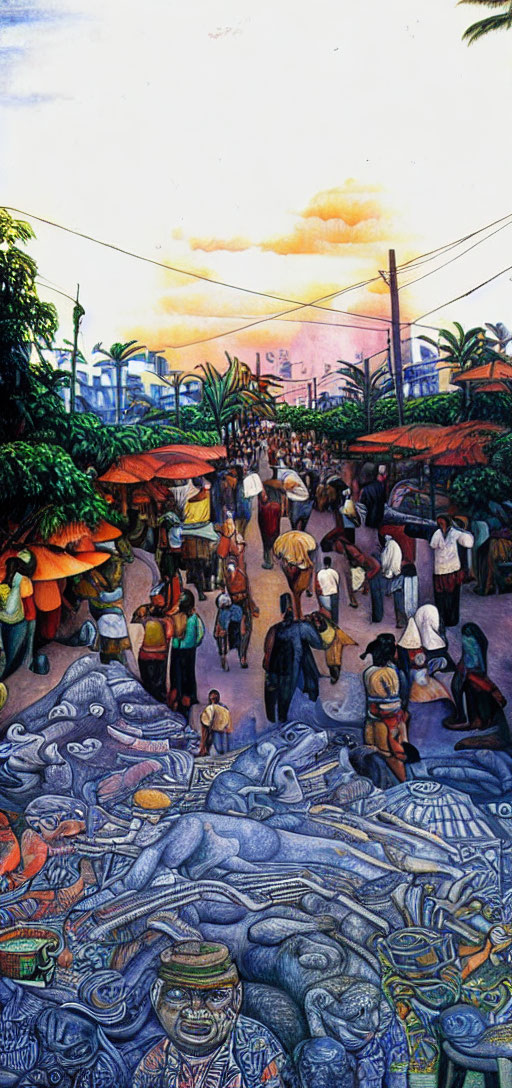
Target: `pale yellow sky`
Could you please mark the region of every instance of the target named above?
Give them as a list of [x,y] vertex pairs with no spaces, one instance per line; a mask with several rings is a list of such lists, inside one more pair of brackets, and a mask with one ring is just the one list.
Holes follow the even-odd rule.
[[[512,91],[512,34],[497,34],[468,49],[460,35],[478,10],[449,0],[372,0],[350,4],[345,0],[250,2],[246,0],[144,0],[5,0],[0,11],[0,66],[2,70],[0,202],[52,219],[153,258],[218,279],[298,300],[317,298],[378,273],[394,244],[399,263],[512,212],[509,180],[510,154],[505,112]],[[287,308],[282,304],[164,272],[36,223],[38,242],[33,248],[43,277],[72,294],[79,280],[84,307],[83,347],[139,334],[150,347],[200,340]],[[384,333],[275,321],[194,347],[166,352],[173,365],[222,360],[224,349],[253,361],[255,351],[289,347],[293,358],[334,359],[380,348]],[[403,294],[404,315],[409,319],[459,294],[512,263],[512,226]],[[459,318],[464,324],[501,320],[512,326],[510,272],[470,299],[432,315],[434,324]],[[327,305],[387,315],[386,291],[345,294]],[[42,287],[41,293],[59,305],[62,337],[71,335],[71,305]],[[301,315],[312,319],[350,323],[350,318],[309,309]],[[440,259],[420,271],[432,271]]]

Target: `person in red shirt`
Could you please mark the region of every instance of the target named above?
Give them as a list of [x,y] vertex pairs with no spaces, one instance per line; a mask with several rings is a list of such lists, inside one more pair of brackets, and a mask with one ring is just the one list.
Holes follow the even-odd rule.
[[273,546],[280,533],[280,528],[282,512],[281,500],[277,500],[270,497],[265,488],[258,497],[258,523],[262,540],[263,548],[263,561],[262,565],[263,569],[273,569],[272,551]]

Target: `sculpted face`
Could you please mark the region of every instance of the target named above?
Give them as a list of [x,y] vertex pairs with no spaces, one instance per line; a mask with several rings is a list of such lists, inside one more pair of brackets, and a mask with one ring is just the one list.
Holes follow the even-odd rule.
[[99,1051],[99,1042],[96,1029],[93,1024],[62,1007],[44,1013],[37,1027],[38,1032],[41,1036],[45,1045],[54,1056],[60,1065],[71,1070],[90,1065],[94,1060]]
[[302,1044],[297,1062],[300,1088],[353,1088],[354,1080],[352,1066],[343,1045],[333,1038],[314,1038],[306,1041]]
[[264,744],[269,743],[274,745],[275,751],[286,755],[286,762],[296,770],[306,768],[317,754],[325,750],[328,742],[327,734],[323,731],[317,733],[307,725],[300,723],[293,723],[284,727],[267,741],[261,742]]
[[308,991],[305,1001],[305,1011],[311,1033],[316,1036],[325,1035],[337,1040],[350,1050],[357,1050],[371,1040],[379,1029],[381,996],[378,988],[370,983],[342,977],[335,979],[329,979],[322,985],[316,986]]
[[161,982],[156,982],[152,997],[155,1011],[168,1037],[178,1050],[192,1056],[202,1057],[214,1051],[226,1041],[234,1028],[241,1003],[242,993],[241,985],[220,987],[216,989],[191,988],[182,986],[165,987]]

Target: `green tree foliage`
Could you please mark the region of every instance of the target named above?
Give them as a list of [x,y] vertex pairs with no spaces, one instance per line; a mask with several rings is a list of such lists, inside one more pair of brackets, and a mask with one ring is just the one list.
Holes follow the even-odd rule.
[[24,248],[34,236],[30,225],[20,220],[13,219],[5,209],[0,209],[0,427],[3,438],[15,437],[22,432],[26,422],[26,400],[34,387],[30,364],[33,345],[40,351],[52,346],[58,324],[57,313],[54,306],[39,300],[36,287],[37,265]]
[[359,364],[338,360],[341,365],[336,372],[344,377],[346,386],[349,392],[356,401],[364,410],[368,433],[372,432],[373,426],[375,409],[380,399],[386,396],[393,389],[393,382],[389,372],[388,365],[384,363],[372,374]]
[[478,21],[467,28],[463,35],[463,38],[469,45],[479,40],[490,33],[500,30],[506,30],[512,28],[512,3],[504,0],[458,0],[462,3],[472,4],[492,9],[492,14]]
[[511,497],[512,482],[510,477],[505,477],[494,465],[472,467],[458,473],[451,485],[450,494],[455,504],[465,511],[473,512],[487,508],[489,500],[501,501]]
[[230,422],[241,416],[244,411],[250,411],[260,418],[276,419],[275,399],[266,391],[261,380],[253,378],[248,367],[235,357],[231,358],[227,352],[228,368],[223,374],[208,362],[200,365],[203,375],[203,401],[208,407],[215,422],[215,426],[222,442],[225,430],[227,444],[227,428]]
[[101,517],[111,517],[112,511],[95,488],[93,480],[77,467],[71,457],[59,446],[46,443],[30,444],[26,442],[14,442],[0,446],[0,508],[3,512],[0,523],[5,538],[8,534],[8,526],[14,524],[22,526],[32,519],[45,537],[70,521],[83,521],[92,528]]
[[407,400],[404,406],[404,423],[435,423],[445,426],[456,424],[460,420],[463,401],[463,396],[461,391],[450,393],[444,393]]

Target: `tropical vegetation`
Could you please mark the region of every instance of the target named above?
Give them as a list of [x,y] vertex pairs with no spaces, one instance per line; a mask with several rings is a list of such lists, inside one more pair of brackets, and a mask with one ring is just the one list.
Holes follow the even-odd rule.
[[261,418],[272,420],[276,418],[275,400],[268,391],[268,376],[261,378],[255,377],[247,366],[236,357],[232,358],[226,353],[228,364],[226,371],[222,373],[210,363],[200,364],[199,368],[202,372],[203,380],[203,401],[211,412],[219,438],[229,446],[229,425],[234,426],[236,420],[242,419],[247,412],[252,412]]
[[506,30],[512,28],[512,2],[503,0],[459,0],[459,2],[492,9],[492,14],[470,25],[463,34],[463,40],[470,44],[480,40],[489,34],[499,30]]
[[338,360],[340,366],[336,372],[344,377],[348,396],[360,404],[364,412],[368,434],[373,428],[374,410],[379,400],[389,394],[392,390],[394,385],[387,362],[383,363],[371,374],[367,360],[362,366],[354,363]]

